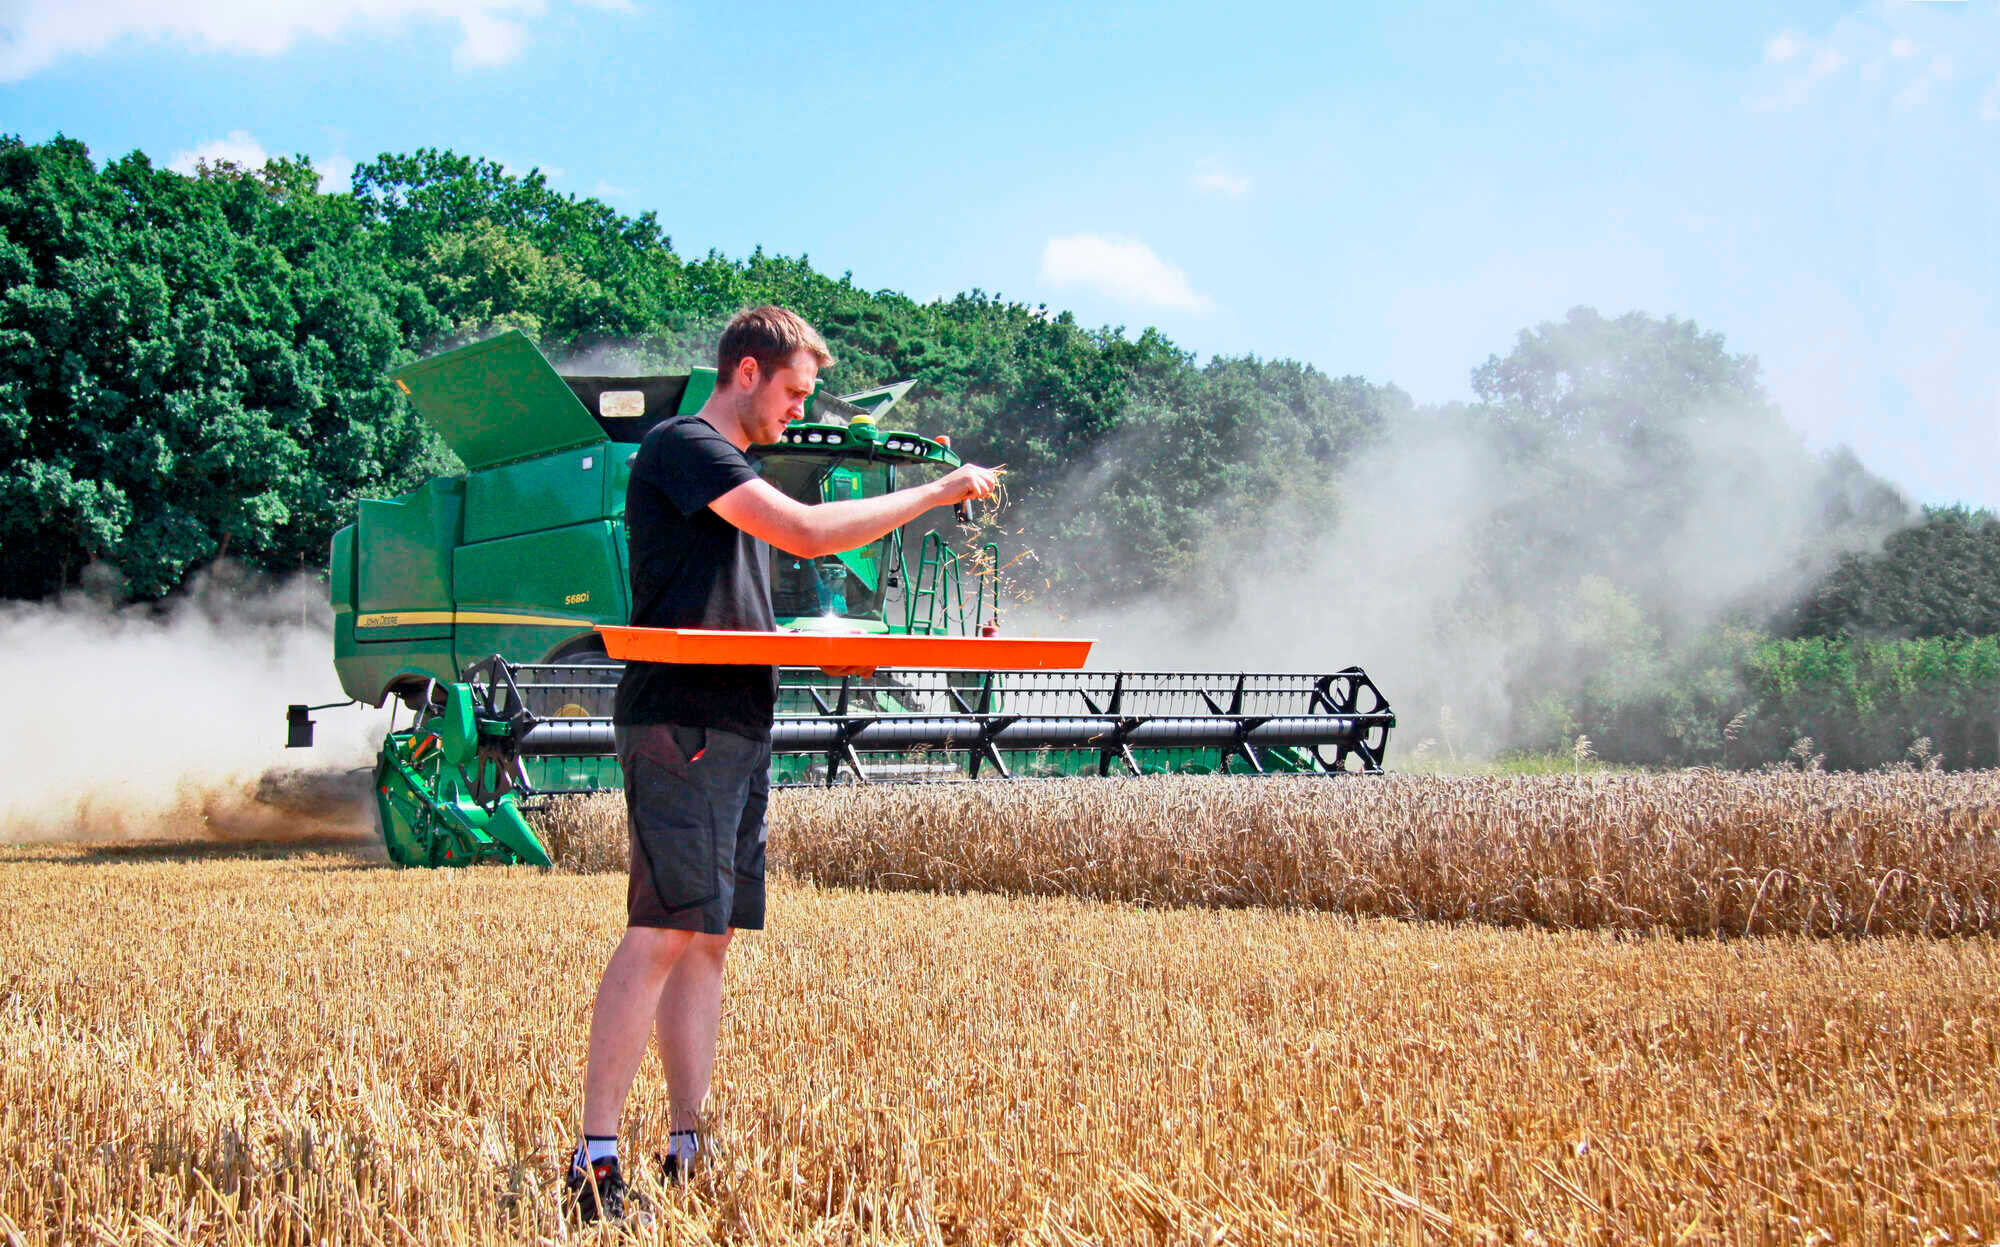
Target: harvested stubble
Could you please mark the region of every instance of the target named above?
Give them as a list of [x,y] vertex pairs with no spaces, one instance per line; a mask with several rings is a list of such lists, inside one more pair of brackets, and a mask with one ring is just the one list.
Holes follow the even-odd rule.
[[[951,892],[985,891],[1153,904],[1300,908],[1358,916],[1691,934],[1967,934],[2000,930],[2000,773],[1903,770],[1855,774],[1792,772],[1458,778],[1388,776],[1333,779],[1178,777],[786,790],[773,798],[771,843],[774,860],[798,876],[823,884]],[[623,808],[613,798],[594,798],[566,809],[569,853],[623,870]]]
[[[1988,1242],[1999,1227],[2000,947],[1992,938],[1697,941],[1369,921],[1267,910],[1148,909],[1052,899],[855,892],[780,882],[770,932],[742,938],[733,954],[713,1113],[714,1163],[688,1192],[656,1192],[658,1242],[1872,1242]],[[511,1243],[564,1240],[554,1183],[573,1132],[590,991],[623,916],[614,880],[516,869],[408,872],[323,854],[274,859],[46,848],[0,856],[0,1230],[32,1243]],[[629,1118],[628,1149],[641,1155],[663,1144],[664,1095],[649,1060]]]

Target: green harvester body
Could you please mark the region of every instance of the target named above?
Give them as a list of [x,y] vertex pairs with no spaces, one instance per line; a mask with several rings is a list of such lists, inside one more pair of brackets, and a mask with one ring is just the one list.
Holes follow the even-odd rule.
[[[375,772],[377,810],[390,858],[408,866],[549,861],[518,808],[521,797],[621,787],[608,721],[619,665],[605,657],[596,625],[628,623],[632,601],[623,505],[641,438],[662,419],[698,411],[714,390],[713,369],[644,377],[561,376],[523,334],[511,332],[401,368],[392,379],[466,466],[464,475],[437,478],[400,497],[360,501],[355,522],[334,535],[330,564],[336,671],[347,696],[377,706],[394,699],[415,712],[414,722],[388,733]],[[1394,717],[1357,668],[1329,677],[1233,677],[1174,687],[1122,674],[1063,684],[1040,673],[932,673],[859,682],[788,669],[782,679],[772,778],[778,783],[833,782],[843,767],[863,779],[863,755],[904,779],[959,773],[942,759],[956,750],[1004,777],[1010,764],[1044,774],[1227,769],[1233,755],[1257,773],[1345,769],[1351,751],[1376,770]],[[964,558],[937,532],[912,529],[818,560],[772,550],[773,604],[781,629],[973,634],[998,624],[997,549]],[[787,494],[807,504],[880,495],[958,466],[948,443],[879,425],[911,385],[907,382],[840,397],[818,390],[778,444],[752,449],[759,471]],[[1320,742],[1341,742],[1338,767],[1317,757]]]
[[[394,374],[399,386],[466,465],[465,476],[434,479],[408,495],[359,503],[357,520],[334,537],[331,562],[336,668],[347,695],[377,705],[389,694],[414,692],[430,680],[451,681],[471,663],[498,653],[520,662],[601,650],[594,628],[630,621],[630,583],[623,515],[631,465],[645,431],[664,417],[698,411],[714,389],[712,368],[663,377],[565,380],[517,331],[414,364]],[[774,597],[782,627],[925,632],[964,629],[967,589],[955,556],[939,542],[906,554],[899,533],[810,566],[774,551]],[[831,402],[817,393],[785,446],[764,448],[763,466],[788,492],[808,502],[871,496],[960,462],[947,447],[913,433],[883,433],[868,419],[814,420]],[[991,609],[991,597],[969,604],[974,615]],[[582,400],[594,392],[601,408],[595,415]],[[925,582],[898,593],[918,574]]]

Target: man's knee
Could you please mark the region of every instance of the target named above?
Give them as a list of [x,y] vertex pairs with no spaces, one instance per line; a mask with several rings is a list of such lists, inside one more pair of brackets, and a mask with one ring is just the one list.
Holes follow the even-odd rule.
[[687,931],[664,928],[627,926],[622,942],[624,947],[630,949],[634,955],[662,971],[669,969],[689,948],[691,940],[700,937]]
[[693,935],[688,949],[689,955],[698,956],[706,960],[720,963],[725,957],[734,933],[733,928],[720,934],[701,933]]

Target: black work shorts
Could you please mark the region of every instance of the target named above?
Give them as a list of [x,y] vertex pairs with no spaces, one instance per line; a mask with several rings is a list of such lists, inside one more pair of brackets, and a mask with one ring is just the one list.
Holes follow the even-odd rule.
[[731,928],[760,929],[764,926],[766,853],[770,744],[715,729],[666,724],[615,725],[615,745],[624,776],[631,854],[628,888],[628,925],[721,934]]

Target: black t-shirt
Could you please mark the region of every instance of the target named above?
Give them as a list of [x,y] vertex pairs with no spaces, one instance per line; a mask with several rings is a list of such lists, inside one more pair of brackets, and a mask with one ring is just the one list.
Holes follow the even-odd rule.
[[[758,474],[743,454],[703,419],[690,415],[665,420],[647,432],[637,453],[627,491],[626,520],[633,594],[633,626],[769,631],[776,627],[770,596],[769,546],[720,518],[708,504]],[[625,666],[614,704],[614,721],[629,724],[671,723],[719,729],[761,741],[770,737],[777,685],[775,667],[630,663]]]

